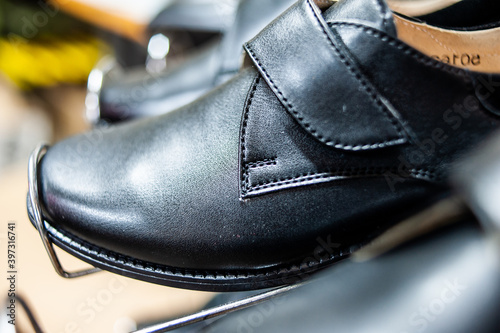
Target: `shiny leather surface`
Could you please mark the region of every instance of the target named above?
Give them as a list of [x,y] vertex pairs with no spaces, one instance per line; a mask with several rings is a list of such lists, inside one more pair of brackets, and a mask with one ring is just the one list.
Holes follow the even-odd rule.
[[[389,103],[385,101],[355,63],[354,57],[342,43],[341,39],[331,32],[325,21],[319,19],[320,13],[307,2],[302,4],[303,8],[288,13],[287,19],[274,22],[249,43],[245,44],[245,48],[264,79],[289,113],[308,133],[327,145],[346,150],[361,150],[381,148],[407,142],[407,134],[400,120]],[[383,24],[392,13],[388,8],[382,16],[374,12],[367,20],[377,29],[395,34],[395,28],[392,22]],[[337,17],[358,20],[357,3],[340,4],[332,14],[330,20],[335,21]],[[289,36],[283,37],[283,31],[288,31]],[[309,77],[306,85],[302,78]],[[292,60],[294,68],[290,69]],[[308,43],[315,47],[307,47]],[[327,93],[335,90],[335,94]]]
[[[280,275],[280,267],[318,267],[330,263],[365,243],[390,226],[448,192],[444,185],[451,165],[500,124],[500,119],[477,99],[470,72],[438,63],[397,41],[380,1],[362,0],[345,0],[321,15],[310,1],[301,0],[247,45],[260,45],[256,54],[266,62],[246,67],[235,78],[189,105],[165,115],[102,129],[66,140],[49,149],[40,166],[40,193],[48,224],[97,247],[100,252],[115,252],[98,259],[111,264],[116,254],[169,267],[216,272],[242,272],[246,275],[273,268],[272,279]],[[302,113],[320,126],[330,124],[340,131],[327,134],[341,136],[354,144],[366,135],[385,141],[385,128],[370,130],[370,124],[392,128],[381,108],[386,107],[404,130],[405,141],[389,146],[365,146],[355,149],[332,145],[318,137],[293,111],[278,91],[293,89]],[[323,57],[324,66],[296,67],[305,63],[295,52],[285,53],[278,59],[272,48],[283,49],[286,44],[291,50],[309,48],[333,53]],[[350,120],[338,106],[328,110],[316,94],[333,95],[354,112]],[[346,62],[338,61],[339,54],[348,54],[359,77],[338,76],[333,73],[345,73]],[[292,85],[293,70],[300,71],[304,86],[303,92]],[[330,90],[317,92],[306,88],[310,80],[313,87],[335,83]],[[344,95],[347,88],[363,97],[358,100]],[[301,38],[288,32],[292,29],[301,33]],[[499,77],[489,76],[491,82],[500,82]],[[361,105],[365,112],[355,110]]]
[[227,80],[236,74],[240,66],[243,52],[242,45],[256,34],[284,10],[294,3],[294,0],[242,0],[239,4],[234,22],[227,30],[220,45],[214,45],[176,68],[158,75],[153,75],[146,72],[123,78],[103,86],[100,98],[101,119],[111,122],[116,122],[129,119],[162,114],[173,110],[191,102],[217,85]]
[[344,262],[332,268],[310,283],[283,296],[264,303],[223,317],[204,327],[195,327],[189,332],[301,332],[350,332],[354,333],[377,332],[396,332],[465,333],[473,332],[494,333],[500,331],[500,319],[497,314],[500,304],[500,250],[498,239],[486,239],[480,231],[469,225],[462,226],[437,234],[371,261],[363,263]]

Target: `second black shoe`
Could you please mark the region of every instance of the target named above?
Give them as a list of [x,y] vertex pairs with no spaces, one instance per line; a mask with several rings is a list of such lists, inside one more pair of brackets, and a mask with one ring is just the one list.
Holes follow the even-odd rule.
[[[344,0],[322,13],[311,0],[301,0],[245,46],[248,56],[245,68],[233,79],[194,103],[168,114],[93,132],[66,140],[49,149],[34,172],[39,191],[31,196],[38,197],[49,239],[65,250],[100,268],[146,281],[184,288],[225,291],[262,288],[291,283],[346,256],[391,226],[447,194],[446,179],[452,164],[500,125],[500,69],[496,54],[500,29],[493,27],[472,31],[455,31],[435,28],[393,14],[382,0]],[[31,220],[36,222],[38,206],[28,206]]]
[[207,48],[178,66],[159,74],[153,74],[143,71],[126,73],[104,83],[99,98],[99,120],[110,123],[114,123],[132,119],[163,114],[185,105],[193,101],[218,85],[229,79],[237,73],[242,59],[242,44],[256,34],[277,16],[294,3],[294,0],[241,0],[238,6],[234,22],[227,30],[220,43]]

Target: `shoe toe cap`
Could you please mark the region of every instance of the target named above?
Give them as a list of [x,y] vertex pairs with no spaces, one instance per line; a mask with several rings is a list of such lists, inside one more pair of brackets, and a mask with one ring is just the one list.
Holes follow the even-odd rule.
[[113,148],[113,138],[103,130],[95,131],[68,139],[50,148],[40,162],[39,169],[39,182],[40,200],[47,220],[52,224],[87,240],[92,235],[92,242],[103,240],[120,228],[118,224],[126,216],[130,219],[140,219],[134,211],[127,208],[134,199],[126,180],[127,175],[124,167],[126,155]]

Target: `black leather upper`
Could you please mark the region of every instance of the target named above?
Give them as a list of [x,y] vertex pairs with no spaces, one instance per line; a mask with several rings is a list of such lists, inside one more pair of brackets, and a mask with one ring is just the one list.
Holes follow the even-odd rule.
[[214,270],[251,269],[280,266],[312,256],[320,243],[336,244],[319,254],[323,258],[348,252],[365,243],[383,230],[447,192],[444,185],[451,165],[500,124],[500,118],[484,106],[485,101],[496,106],[496,90],[480,99],[475,95],[486,92],[473,84],[480,78],[496,84],[500,78],[447,66],[420,53],[399,41],[384,2],[369,0],[345,0],[322,14],[310,0],[301,0],[244,47],[254,62],[233,79],[189,105],[167,114],[81,135],[62,142],[49,149],[40,166],[40,193],[47,220],[50,224],[101,248],[142,260],[174,267]]
[[[407,142],[407,135],[398,115],[388,101],[381,96],[375,87],[356,64],[355,58],[343,44],[341,37],[329,29],[325,21],[319,19],[320,14],[311,3],[305,2],[299,10],[290,11],[287,16],[269,26],[250,42],[244,46],[261,75],[289,113],[308,133],[327,145],[346,150],[360,150],[380,148]],[[357,18],[358,13],[350,8],[350,4],[342,4],[333,12],[332,22],[336,16],[342,19],[344,15]],[[385,29],[384,24],[378,22],[378,13],[373,13],[376,20],[372,23],[376,28]],[[383,17],[393,14],[388,9]],[[391,26],[389,30],[395,30],[394,24],[386,23]],[[283,35],[283,30],[289,33]]]

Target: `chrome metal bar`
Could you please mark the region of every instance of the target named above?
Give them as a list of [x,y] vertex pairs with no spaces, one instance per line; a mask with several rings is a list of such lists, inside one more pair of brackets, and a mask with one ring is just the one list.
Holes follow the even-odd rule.
[[134,333],[157,333],[166,332],[192,324],[213,318],[228,314],[232,312],[250,307],[284,294],[305,284],[306,282],[301,283],[279,288],[233,302],[201,311],[197,313],[159,324],[135,331]]
[[95,273],[101,270],[97,268],[93,268],[74,272],[68,272],[64,270],[58,258],[52,243],[49,238],[42,216],[39,199],[38,198],[38,164],[47,151],[48,145],[40,144],[35,149],[31,155],[29,160],[28,171],[28,175],[29,197],[35,224],[53,266],[57,273],[64,278],[75,278]]
[[85,100],[85,117],[90,124],[94,126],[98,125],[101,116],[100,103],[100,96],[105,77],[117,66],[116,60],[110,56],[105,56],[99,61],[94,69],[90,72],[87,83],[87,92]]

